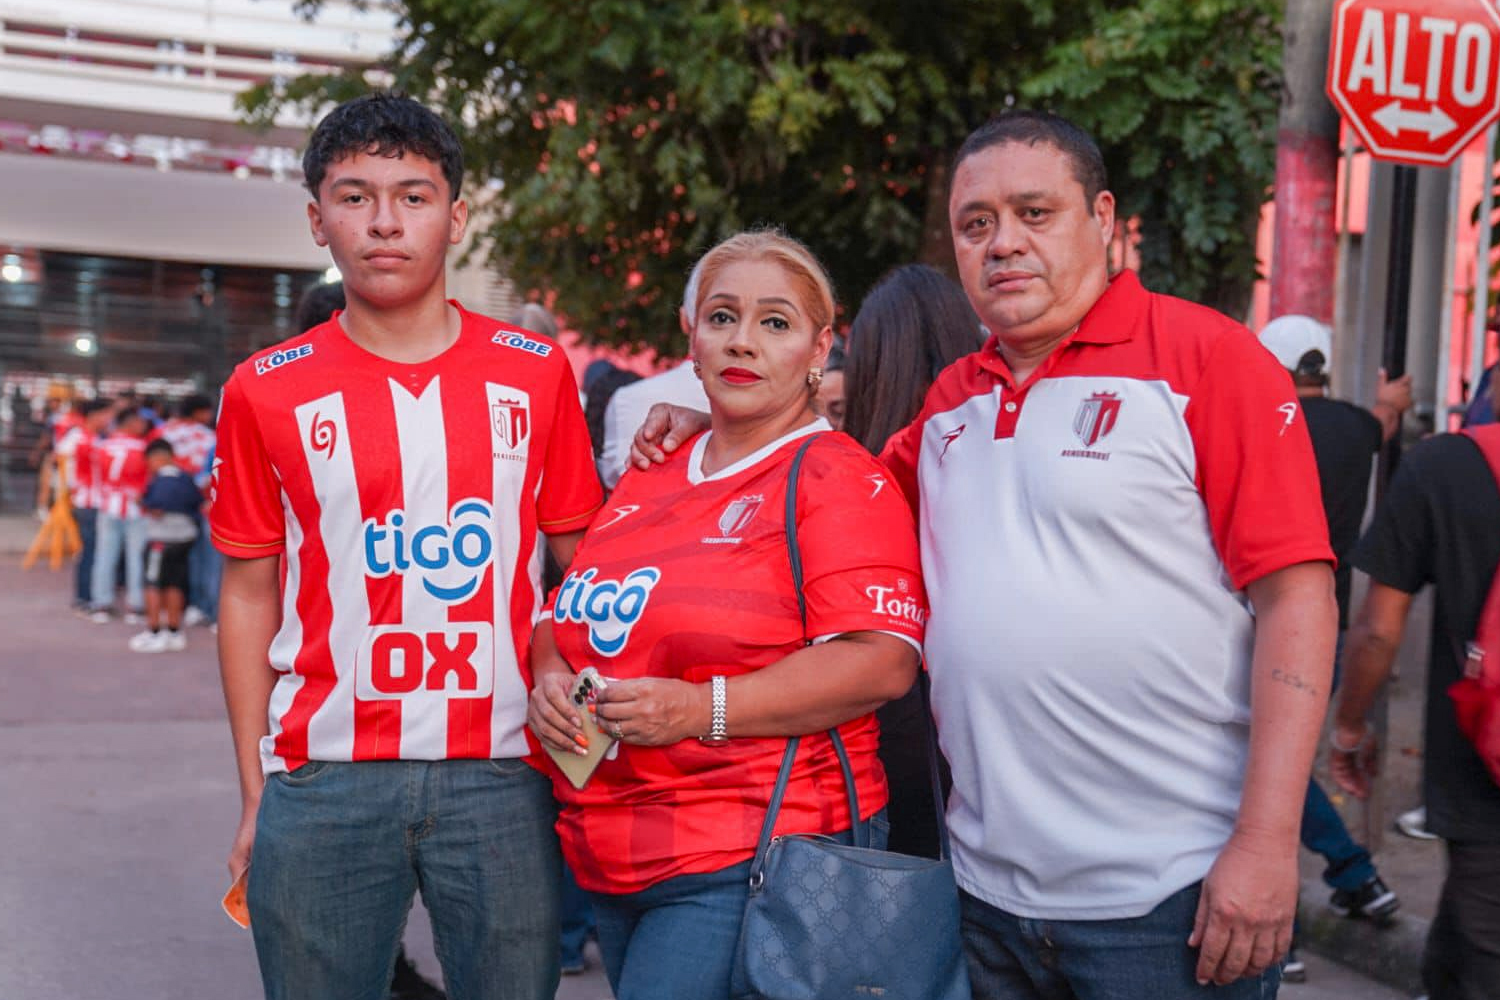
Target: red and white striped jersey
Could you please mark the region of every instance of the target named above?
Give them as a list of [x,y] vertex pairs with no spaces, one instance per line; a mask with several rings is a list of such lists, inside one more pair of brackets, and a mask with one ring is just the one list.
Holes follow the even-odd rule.
[[523,726],[530,681],[527,651],[532,623],[541,602],[539,531],[555,535],[583,529],[602,500],[571,368],[555,342],[462,310],[462,330],[454,346],[420,364],[396,363],[353,344],[335,318],[240,365],[225,387],[212,472],[211,537],[222,552],[235,559],[285,555],[282,625],[270,648],[271,666],[281,674],[270,699],[270,734],[261,744],[266,772],[295,769],[308,760],[422,759],[520,757],[531,752]]
[[75,424],[56,442],[55,453],[60,461],[66,462],[67,481],[70,491],[72,505],[76,508],[92,508],[97,506],[95,495],[94,472],[95,438],[83,424]]
[[142,438],[116,431],[92,446],[94,498],[98,509],[105,514],[121,518],[133,518],[141,516],[140,502],[146,488],[149,476],[145,458],[146,441]]
[[215,430],[195,421],[182,418],[174,418],[164,423],[158,431],[158,435],[172,445],[177,464],[196,480],[203,472],[208,456],[215,444]]

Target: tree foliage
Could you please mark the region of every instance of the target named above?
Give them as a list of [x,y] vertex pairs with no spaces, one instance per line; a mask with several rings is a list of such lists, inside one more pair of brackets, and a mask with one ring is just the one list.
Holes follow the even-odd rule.
[[[1143,275],[1150,286],[1234,309],[1254,279],[1253,221],[1272,178],[1280,46],[1276,0],[1013,0],[1009,3],[879,0],[404,0],[398,48],[385,66],[396,88],[439,107],[462,128],[472,197],[490,206],[489,253],[524,288],[553,289],[572,324],[604,340],[682,348],[673,312],[692,259],[719,238],[751,224],[778,224],[805,241],[828,263],[844,300],[856,302],[884,270],[920,256],[940,262],[946,254],[946,163],[969,130],[1012,103],[1052,107],[1094,131],[1105,150],[1123,213],[1141,215]],[[245,99],[247,116],[264,122],[287,102],[313,107],[366,90],[365,77],[354,71],[258,88]]]

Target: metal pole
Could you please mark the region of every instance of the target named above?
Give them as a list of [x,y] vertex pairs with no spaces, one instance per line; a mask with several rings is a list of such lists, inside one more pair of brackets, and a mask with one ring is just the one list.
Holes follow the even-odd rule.
[[1433,430],[1439,433],[1447,431],[1449,420],[1449,391],[1452,353],[1454,348],[1453,325],[1454,298],[1456,293],[1455,260],[1459,197],[1463,170],[1456,164],[1448,170],[1448,184],[1444,246],[1441,280],[1442,293],[1437,341],[1437,362],[1433,380]]
[[1485,146],[1485,167],[1482,179],[1482,193],[1479,213],[1473,289],[1470,350],[1470,397],[1478,386],[1484,370],[1490,277],[1490,249],[1493,232],[1495,146],[1500,125],[1493,125],[1486,131]]

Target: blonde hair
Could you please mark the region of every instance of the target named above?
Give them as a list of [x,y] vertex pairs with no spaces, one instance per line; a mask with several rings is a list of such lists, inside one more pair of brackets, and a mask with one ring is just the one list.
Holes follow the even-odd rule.
[[739,233],[724,240],[705,253],[693,270],[697,283],[692,305],[694,325],[704,296],[711,289],[718,273],[737,263],[765,260],[778,264],[788,273],[801,295],[802,304],[812,323],[814,333],[832,325],[835,309],[834,291],[828,274],[816,257],[804,244],[777,229],[758,229]]

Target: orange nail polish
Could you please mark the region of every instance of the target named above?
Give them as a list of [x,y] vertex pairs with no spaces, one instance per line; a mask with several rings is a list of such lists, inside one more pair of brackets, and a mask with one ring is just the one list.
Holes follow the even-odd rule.
[[575,734],[573,738],[575,743],[581,748],[586,750],[589,745],[588,739],[584,736],[580,734]]

